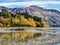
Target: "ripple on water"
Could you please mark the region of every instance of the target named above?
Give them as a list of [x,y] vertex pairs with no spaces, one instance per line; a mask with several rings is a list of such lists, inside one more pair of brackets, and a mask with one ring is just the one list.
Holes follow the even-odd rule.
[[59,45],[60,45],[60,43],[56,44]]

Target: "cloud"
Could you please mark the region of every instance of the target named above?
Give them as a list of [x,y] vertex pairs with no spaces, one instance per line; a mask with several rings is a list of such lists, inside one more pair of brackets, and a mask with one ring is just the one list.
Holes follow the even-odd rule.
[[[9,6],[4,6],[7,7],[13,8],[16,7],[28,7],[32,5],[11,5]],[[38,5],[36,6],[43,7],[47,7],[49,5]]]
[[60,4],[60,1],[46,1],[48,2],[44,1],[27,1],[25,2],[16,2],[4,3],[0,3],[0,6],[4,6],[8,7],[13,6],[27,6],[34,5],[38,5],[42,7],[44,7],[50,4]]

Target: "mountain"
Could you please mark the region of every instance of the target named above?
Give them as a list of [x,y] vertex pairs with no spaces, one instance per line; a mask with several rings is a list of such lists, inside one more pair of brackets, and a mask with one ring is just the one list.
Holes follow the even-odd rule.
[[22,8],[12,8],[0,7],[0,9],[6,9],[11,11],[9,12],[20,13],[25,13],[26,14],[27,13],[32,16],[34,16],[41,17],[43,21],[45,21],[47,24],[52,25],[59,25],[60,23],[60,12],[58,10],[52,9],[45,9],[41,7],[35,6],[37,5],[31,5],[33,6]]
[[20,12],[25,13],[27,12],[28,14],[34,16],[41,17],[43,21],[47,22],[47,24],[52,25],[59,25],[60,23],[60,12],[58,10],[52,9],[45,9],[34,5],[29,7],[24,8],[21,10],[20,11]]

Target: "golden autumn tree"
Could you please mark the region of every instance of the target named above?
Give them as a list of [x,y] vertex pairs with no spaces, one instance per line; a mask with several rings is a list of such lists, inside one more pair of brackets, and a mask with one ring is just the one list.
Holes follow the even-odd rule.
[[33,27],[37,27],[36,26],[35,22],[33,18],[28,18],[28,22],[29,21],[31,26]]
[[30,22],[25,18],[23,17],[25,16],[21,16],[21,25],[30,25]]
[[47,23],[44,21],[43,21],[40,23],[44,26],[42,27],[48,27]]
[[0,23],[0,27],[3,27],[3,25],[4,24]]
[[2,18],[2,22],[4,27],[10,27],[10,18]]
[[19,20],[16,16],[15,18],[12,18],[11,22],[12,24],[11,25],[15,26],[18,25],[16,26],[20,25],[20,18]]

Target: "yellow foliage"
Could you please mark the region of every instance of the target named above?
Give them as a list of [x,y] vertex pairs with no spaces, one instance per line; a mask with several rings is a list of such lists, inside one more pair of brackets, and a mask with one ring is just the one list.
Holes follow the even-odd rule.
[[8,22],[7,27],[10,27],[10,23],[9,24]]
[[7,21],[8,21],[11,19],[9,18],[4,19]]
[[30,24],[27,19],[24,18],[24,16],[21,16],[21,24],[29,25],[27,24],[31,25]]
[[20,23],[20,19],[16,18],[14,18],[13,17],[12,22],[19,23]]
[[6,26],[9,27],[10,25],[10,18],[2,18],[3,26],[6,27]]
[[43,27],[47,27],[47,23],[44,21],[40,22],[43,24]]
[[5,18],[2,18],[2,21],[5,22],[6,21]]
[[[41,23],[43,24],[44,28],[48,27],[47,23],[43,21]],[[43,33],[47,31],[45,30],[43,30]]]
[[34,20],[32,19],[34,18],[28,18],[28,22],[29,21],[31,26],[35,27],[36,25]]
[[3,25],[4,24],[0,23],[0,27],[3,27]]
[[10,18],[2,18],[2,22],[9,22],[10,20]]

